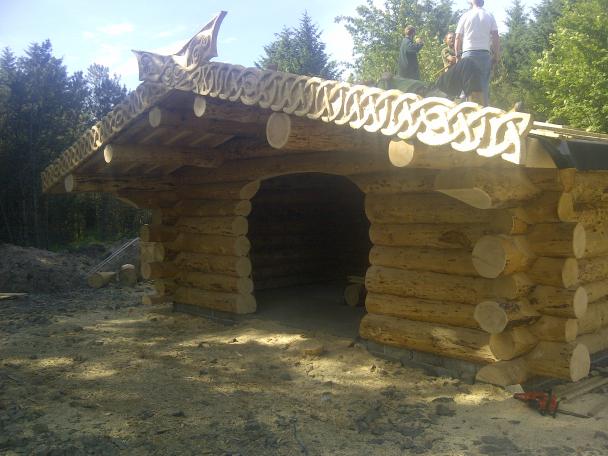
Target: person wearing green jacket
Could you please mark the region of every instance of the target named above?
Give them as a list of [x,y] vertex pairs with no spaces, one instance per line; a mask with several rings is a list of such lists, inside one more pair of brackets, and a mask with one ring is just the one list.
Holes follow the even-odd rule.
[[414,27],[409,24],[404,30],[404,38],[401,44],[398,65],[399,66],[398,75],[403,78],[420,80],[420,73],[418,61],[418,54],[423,46],[423,41],[419,38],[414,39],[416,31]]

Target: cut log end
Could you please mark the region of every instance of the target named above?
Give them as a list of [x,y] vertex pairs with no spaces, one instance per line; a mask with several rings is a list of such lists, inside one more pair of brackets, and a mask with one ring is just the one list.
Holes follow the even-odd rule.
[[397,167],[403,167],[407,166],[413,161],[414,155],[415,150],[414,145],[406,141],[391,141],[389,145],[389,159],[392,164]]
[[588,348],[584,344],[579,344],[573,349],[570,361],[570,377],[573,382],[575,382],[584,378],[589,374],[591,362]]
[[103,152],[104,157],[104,161],[109,164],[110,163],[111,163],[113,156],[113,150],[112,145],[106,145]]
[[283,149],[289,140],[291,129],[291,121],[290,116],[284,113],[272,113],[268,120],[266,127],[266,134],[268,143],[275,149]]
[[345,287],[344,294],[344,299],[347,305],[351,307],[357,307],[361,302],[363,296],[365,292],[365,288],[363,284],[359,283],[353,283]]
[[204,116],[207,106],[206,100],[204,97],[200,96],[196,96],[193,104],[193,108],[195,116],[199,118]]
[[491,334],[497,334],[503,332],[509,321],[508,316],[500,304],[494,301],[484,301],[477,305],[475,309],[474,316],[475,319],[483,330]]
[[159,107],[154,107],[149,111],[148,118],[150,126],[154,127],[155,128],[159,127],[162,121],[162,111]]
[[573,231],[572,242],[572,248],[575,258],[581,258],[585,255],[587,241],[586,240],[586,231],[584,225],[577,223]]
[[65,191],[69,193],[73,191],[75,186],[75,180],[73,174],[68,174],[64,179],[64,185]]
[[483,277],[488,278],[496,278],[502,274],[505,269],[507,262],[507,256],[501,238],[494,236],[485,236],[478,240],[473,249],[472,255],[472,259],[475,270]]
[[466,189],[438,189],[437,191],[467,204],[478,209],[490,209],[494,207],[492,197],[485,191],[479,188],[470,188]]

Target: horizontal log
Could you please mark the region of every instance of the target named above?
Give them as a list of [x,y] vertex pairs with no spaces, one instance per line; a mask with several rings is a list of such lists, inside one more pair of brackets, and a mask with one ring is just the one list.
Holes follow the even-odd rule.
[[181,286],[192,287],[204,290],[221,292],[234,293],[244,295],[253,293],[253,282],[250,278],[242,277],[237,277],[218,274],[211,274],[202,272],[191,271],[180,273],[176,280]]
[[529,298],[530,305],[535,309],[543,314],[566,318],[580,318],[584,316],[587,310],[589,300],[588,297],[587,287],[580,286],[575,289],[568,289],[539,285],[534,288]]
[[97,289],[101,288],[105,286],[113,280],[116,280],[117,273],[113,271],[101,271],[92,274],[87,277],[87,283],[89,287]]
[[388,171],[379,173],[354,175],[351,179],[359,188],[364,193],[377,193],[381,194],[402,193],[417,193],[424,192],[428,193],[435,190],[435,181],[438,171],[430,169],[395,169]]
[[516,273],[511,275],[502,277],[492,280],[492,298],[500,297],[501,298],[505,298],[509,300],[516,300],[526,296],[530,293],[534,286],[534,284],[526,274],[522,273]]
[[189,185],[184,183],[177,189],[177,193],[181,199],[207,199],[211,200],[215,199],[224,200],[246,200],[250,199],[256,194],[260,187],[260,181],[254,181],[229,182],[223,183],[209,183],[197,185]]
[[534,323],[528,327],[529,331],[540,340],[562,342],[573,342],[577,337],[579,330],[579,324],[577,319],[572,319],[562,318],[546,315],[544,315]]
[[587,258],[599,256],[604,256],[608,255],[608,223],[598,223],[600,224],[589,225],[585,227],[586,235],[586,241],[585,250],[583,254],[583,257]]
[[608,296],[608,279],[602,280],[585,284],[584,288],[587,294],[588,300],[589,303],[597,301],[603,298]]
[[176,184],[173,178],[132,176],[127,177],[96,175],[84,175],[68,174],[64,179],[64,185],[65,191],[69,193],[86,192],[122,193],[135,192],[170,192],[176,190]]
[[511,299],[521,298],[530,288],[521,285],[512,277],[502,281],[492,280],[474,277],[468,277],[420,271],[413,271],[377,266],[372,266],[367,270],[365,283],[367,291],[382,294],[388,294],[406,297],[417,297],[421,299],[455,301],[474,305],[486,299],[500,296]]
[[177,203],[175,207],[176,211],[181,215],[195,217],[212,217],[235,216],[240,216],[247,217],[251,212],[252,206],[251,201],[245,199],[239,200],[196,200],[190,199],[188,200],[182,200]]
[[467,205],[440,194],[431,193],[427,194],[368,194],[365,199],[365,212],[372,223],[432,223],[443,224],[447,223],[466,224],[476,223],[493,225],[502,223],[509,214],[500,210],[482,210],[473,208]]
[[558,214],[558,209],[561,199],[562,192],[543,192],[537,197],[531,200],[525,202],[519,207],[512,210],[517,217],[529,224],[550,223],[555,223],[560,221]]
[[175,259],[175,263],[182,271],[194,271],[218,274],[224,274],[239,277],[248,277],[251,273],[252,268],[250,258],[244,257],[217,255],[211,255],[198,253],[180,252]]
[[455,150],[448,146],[429,146],[417,141],[413,142],[400,140],[392,140],[388,146],[388,157],[393,165],[400,168],[404,167],[419,168],[448,169],[459,167],[482,167],[490,165],[505,168],[514,166],[502,159],[492,159],[480,156],[474,152],[466,153]]
[[536,346],[525,358],[527,368],[532,374],[556,378],[560,378],[574,382],[586,377],[589,373],[590,367],[590,357],[588,349],[583,344],[575,344],[541,341]]
[[[162,209],[172,207],[179,199],[177,191],[138,191],[131,190],[127,191],[119,191],[116,196],[123,200],[128,200],[132,204],[139,208]],[[156,224],[160,222],[152,222]]]
[[530,248],[537,256],[566,257],[582,258],[585,254],[587,247],[587,231],[583,225],[579,223],[552,223],[550,224],[538,224],[531,227],[526,235]]
[[171,278],[176,276],[178,272],[177,266],[173,263],[165,262],[152,262],[148,263],[141,263],[141,274],[143,279],[147,280],[154,279],[158,279]]
[[489,350],[489,335],[477,330],[417,321],[413,321],[384,315],[368,314],[363,317],[360,326],[360,335],[365,339],[395,347],[417,350],[478,363],[494,362],[496,360]]
[[608,256],[603,256],[599,257],[587,258],[578,260],[579,281],[582,283],[586,283],[600,281],[608,278]]
[[179,303],[193,305],[210,309],[238,314],[245,314],[254,313],[257,307],[255,298],[250,294],[223,293],[203,290],[191,287],[179,287],[174,296],[174,302]]
[[279,156],[230,161],[215,170],[192,169],[180,174],[184,184],[194,184],[243,181],[250,179],[267,179],[285,175],[305,173],[321,173],[344,176],[388,171],[394,169],[385,154],[360,153],[349,151],[347,152],[323,152],[291,154],[285,154]]
[[534,348],[538,342],[538,338],[531,333],[525,326],[517,326],[501,333],[491,335],[489,343],[490,349],[495,357],[500,360],[510,360],[530,352]]
[[578,319],[578,334],[589,334],[599,330],[608,325],[608,299],[603,299],[589,304],[587,311],[583,317]]
[[544,191],[553,192],[567,192],[571,187],[571,182],[576,171],[573,168],[561,169],[552,168],[554,169],[533,168],[527,167],[523,169],[526,175],[534,185],[536,187]]
[[262,110],[255,106],[246,106],[239,102],[234,102],[221,100],[217,100],[197,95],[194,100],[193,105],[193,109],[194,115],[198,118],[203,118],[219,120],[227,120],[235,122],[253,124],[266,125],[270,112]]
[[570,222],[578,222],[584,224],[585,226],[608,222],[608,203],[604,202],[590,203],[575,203],[574,196],[570,193],[563,193],[561,196],[559,201],[558,214],[560,220]]
[[170,242],[175,240],[177,236],[177,231],[174,226],[170,226],[159,224],[145,224],[140,229],[140,242]]
[[578,343],[586,346],[590,354],[594,354],[608,349],[608,326],[600,329],[596,332],[579,336],[576,341]]
[[178,219],[176,223],[176,227],[180,233],[215,235],[230,236],[240,236],[246,234],[248,230],[248,222],[246,218],[241,216],[229,217],[187,217],[183,216]]
[[539,194],[540,190],[534,186],[523,170],[519,168],[496,169],[478,168],[456,168],[442,171],[435,179],[435,189],[439,192],[479,209],[486,209],[508,207],[520,204],[525,201],[533,198]]
[[453,249],[444,250],[432,248],[416,247],[396,247],[374,246],[369,253],[369,261],[373,265],[404,269],[428,271],[467,276],[477,276],[471,260],[471,256],[469,251],[462,249],[457,250]]
[[128,166],[136,165],[159,166],[167,166],[175,169],[182,166],[191,166],[207,168],[217,168],[225,160],[219,150],[215,149],[204,149],[170,146],[147,145],[137,144],[107,144],[103,151],[105,163],[113,169]]
[[481,276],[487,278],[494,278],[504,275],[508,275],[527,270],[534,261],[535,257],[531,251],[526,238],[521,236],[492,235],[481,237],[476,243],[472,252],[472,263],[476,272]]
[[516,301],[505,301],[487,300],[479,303],[475,308],[474,317],[481,329],[491,334],[497,334],[516,326],[531,324],[540,318],[540,314],[531,307],[528,302],[524,300]]
[[162,262],[165,258],[166,252],[164,247],[162,243],[158,242],[146,242],[140,241],[139,245],[140,247],[140,257],[142,262]]
[[608,201],[608,174],[604,171],[578,171],[571,176],[568,191],[571,195],[576,203],[590,203]]
[[391,295],[372,293],[368,293],[365,302],[367,312],[371,314],[377,314],[403,318],[410,320],[444,324],[454,326],[478,329],[478,325],[473,316],[475,307],[471,305],[456,302],[423,300],[418,298],[402,297]]
[[266,126],[266,137],[268,142],[273,148],[289,150],[330,151],[360,152],[380,155],[387,144],[387,139],[381,135],[370,134],[362,130],[354,130],[347,126],[338,126],[332,123],[325,123],[301,117],[293,116],[284,113],[274,112],[268,119]]
[[235,256],[240,257],[245,256],[250,252],[251,246],[250,240],[243,236],[237,236],[203,235],[184,233],[180,233],[174,243],[170,244],[170,248],[176,251],[183,252],[201,253],[205,254]]
[[205,117],[196,117],[193,111],[189,111],[169,110],[156,106],[149,111],[148,118],[150,126],[154,128],[165,128],[182,131],[186,130],[199,133],[207,133],[219,135],[228,135],[253,136],[262,137],[264,132],[263,125],[252,123],[246,123],[229,120],[218,120]]
[[387,224],[373,223],[369,230],[369,236],[372,242],[377,245],[400,247],[427,247],[447,249],[462,249],[471,250],[478,239],[485,235],[496,233],[500,230],[484,225],[474,224]]
[[567,288],[576,287],[579,283],[579,264],[575,258],[556,258],[540,257],[535,260],[532,266],[527,272],[530,279],[538,284],[551,286],[559,288]]

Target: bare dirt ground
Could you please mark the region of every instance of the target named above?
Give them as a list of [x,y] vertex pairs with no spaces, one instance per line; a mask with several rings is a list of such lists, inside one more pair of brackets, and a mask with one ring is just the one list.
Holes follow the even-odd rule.
[[[608,455],[608,416],[585,420],[568,416],[542,417],[511,398],[509,393],[487,385],[468,385],[453,379],[428,377],[422,371],[372,357],[356,340],[292,328],[278,322],[251,319],[230,327],[198,317],[172,313],[168,305],[141,307],[140,300],[148,285],[131,289],[114,286],[100,290],[77,289],[55,294],[36,293],[20,300],[0,301],[0,454],[69,455],[403,455]],[[324,354],[305,354],[311,343],[324,345]]]

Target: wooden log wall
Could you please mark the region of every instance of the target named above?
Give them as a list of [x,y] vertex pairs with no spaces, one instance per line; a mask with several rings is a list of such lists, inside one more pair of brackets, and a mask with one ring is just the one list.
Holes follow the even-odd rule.
[[[360,180],[367,190],[366,212],[371,222],[370,237],[374,245],[370,254],[371,265],[366,274],[367,314],[361,323],[361,336],[378,342],[488,364],[480,372],[478,379],[504,385],[520,382],[535,375],[553,376],[575,381],[587,376],[590,366],[590,354],[608,348],[608,210],[603,192],[593,186],[608,187],[608,174],[550,169],[495,169],[461,168],[432,170],[425,168],[407,185],[400,179],[377,175],[377,181]],[[515,190],[506,183],[504,176],[512,176],[519,189]]]
[[252,210],[249,220],[249,238],[252,246],[251,257],[255,290],[270,289],[328,281],[340,281],[345,287],[347,275],[364,275],[367,268],[370,245],[368,234],[369,225],[363,210],[363,193],[346,177],[312,173],[291,175],[270,179],[263,182],[260,190],[252,200]]

